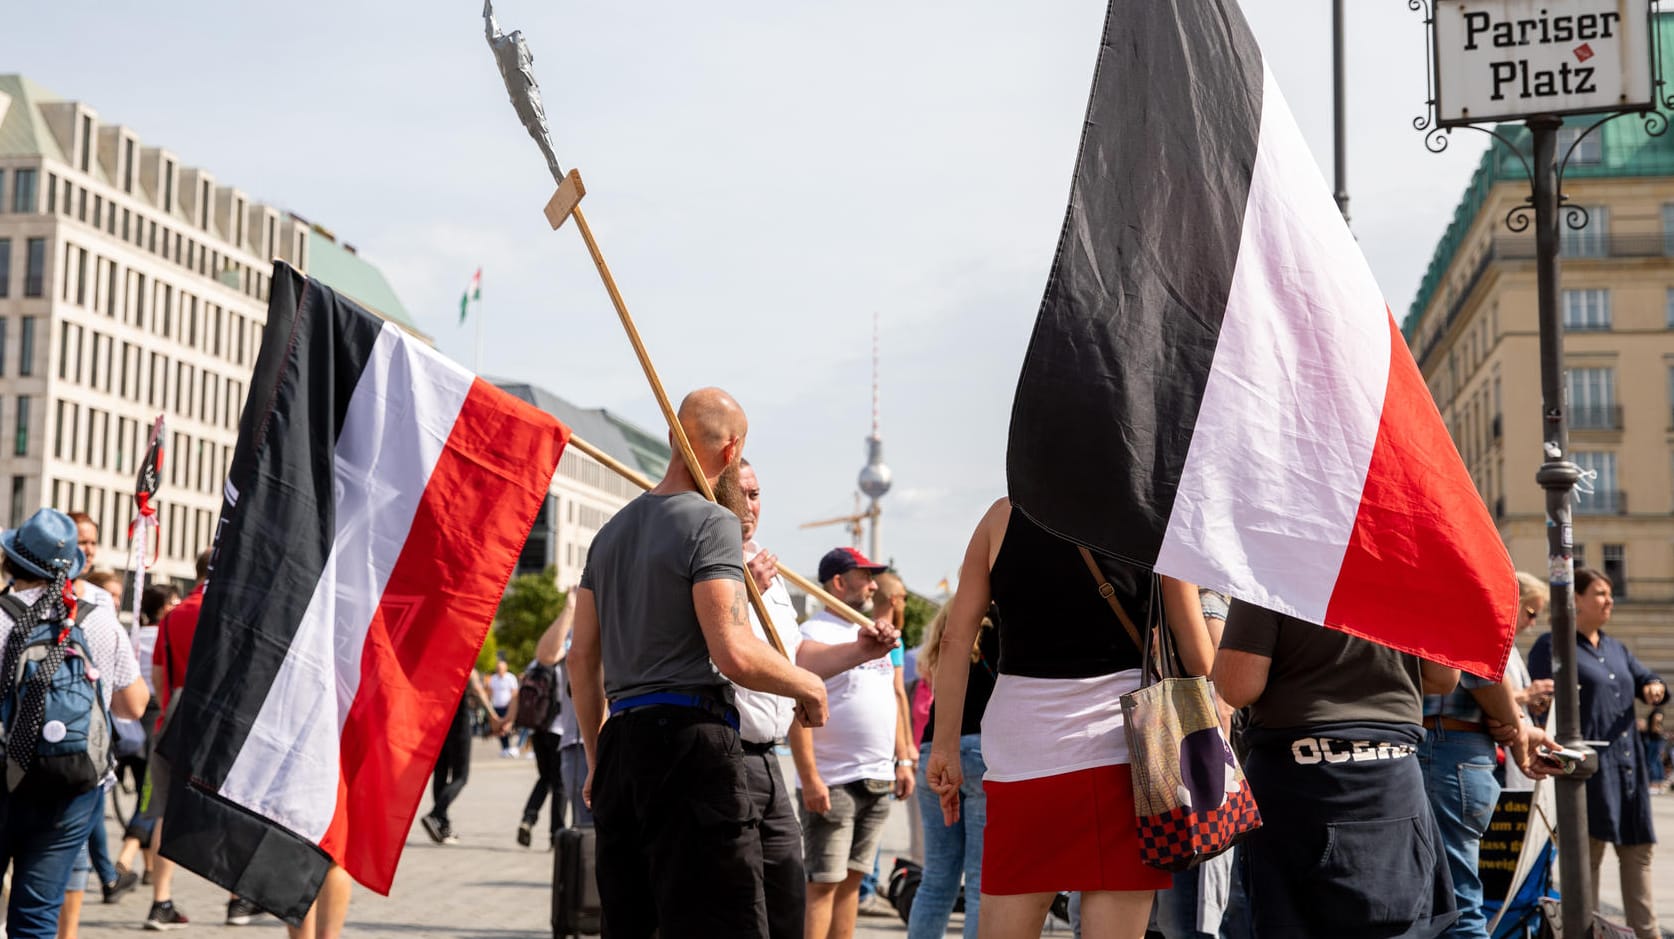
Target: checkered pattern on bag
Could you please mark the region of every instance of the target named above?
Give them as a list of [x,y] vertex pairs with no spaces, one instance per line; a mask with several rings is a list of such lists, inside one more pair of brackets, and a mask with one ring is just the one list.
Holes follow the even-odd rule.
[[1179,806],[1164,814],[1137,818],[1136,825],[1141,846],[1141,860],[1149,866],[1163,870],[1179,872],[1226,851],[1250,832],[1262,826],[1259,810],[1247,781],[1219,807],[1198,814]]

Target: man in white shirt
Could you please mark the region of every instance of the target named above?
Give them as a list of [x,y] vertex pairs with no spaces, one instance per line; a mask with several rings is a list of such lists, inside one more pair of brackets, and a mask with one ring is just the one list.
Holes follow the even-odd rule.
[[[902,661],[899,647],[827,679],[826,684],[830,713],[827,724],[813,731],[813,760],[797,762],[803,790],[805,850],[809,881],[806,926],[807,939],[848,939],[854,934],[861,880],[871,871],[892,796],[901,800],[911,795],[915,776],[912,743],[903,728],[909,726],[898,691]],[[872,562],[854,548],[838,548],[827,553],[818,566],[821,586],[853,608],[865,610],[877,588],[873,577],[888,567]],[[802,625],[803,642],[844,643],[859,629],[826,609]]]
[[[734,685],[745,761],[747,790],[761,821],[758,830],[761,841],[769,939],[802,939],[804,931],[806,876],[802,860],[802,833],[783,780],[775,748],[779,739],[787,739],[799,762],[812,759],[812,741],[809,729],[794,722],[794,703],[791,699],[753,691]],[[788,654],[800,665],[825,679],[884,654],[896,644],[898,632],[879,623],[870,632],[853,626],[854,637],[840,645],[803,641],[795,609],[783,579],[778,575],[777,558],[755,541],[760,519],[760,486],[754,468],[745,460],[739,477],[749,511],[741,517],[746,572],[756,581],[776,631]],[[753,633],[766,642],[762,625],[752,609],[750,617]]]

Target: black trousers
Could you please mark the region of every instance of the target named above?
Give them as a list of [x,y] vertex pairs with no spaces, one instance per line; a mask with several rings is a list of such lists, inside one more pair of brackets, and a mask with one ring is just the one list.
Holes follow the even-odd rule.
[[434,770],[432,784],[433,805],[430,815],[446,825],[449,821],[447,812],[450,805],[458,796],[467,782],[469,770],[471,737],[470,730],[470,716],[467,708],[462,704],[449,728]]
[[803,838],[790,793],[784,783],[779,758],[771,752],[761,754],[751,753],[745,755],[746,782],[753,809],[762,817],[758,829],[762,857],[766,909],[770,939],[802,939],[805,927],[806,879],[802,850]]
[[738,733],[719,719],[695,708],[654,705],[611,716],[601,731],[592,789],[597,841],[597,878],[603,914],[603,936],[611,939],[765,939],[767,931],[759,824],[746,783],[745,763]]
[[544,802],[550,797],[551,806],[549,832],[554,838],[564,822],[565,795],[561,769],[560,754],[562,735],[540,731],[534,735],[533,742],[538,775],[524,808],[523,822],[531,826],[537,822]]

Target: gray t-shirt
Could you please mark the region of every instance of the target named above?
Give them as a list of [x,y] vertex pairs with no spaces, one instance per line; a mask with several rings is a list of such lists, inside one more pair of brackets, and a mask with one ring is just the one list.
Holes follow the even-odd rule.
[[1418,658],[1359,638],[1234,599],[1227,616],[1220,648],[1247,652],[1272,659],[1264,692],[1249,708],[1250,726],[1274,729],[1303,727],[1341,722],[1421,723],[1422,679]]
[[594,594],[599,625],[606,697],[612,701],[653,692],[713,688],[722,693],[731,686],[712,665],[692,600],[693,584],[722,579],[743,583],[741,523],[734,512],[708,501],[696,491],[667,495],[643,494],[624,507],[601,528],[591,545],[580,583]]

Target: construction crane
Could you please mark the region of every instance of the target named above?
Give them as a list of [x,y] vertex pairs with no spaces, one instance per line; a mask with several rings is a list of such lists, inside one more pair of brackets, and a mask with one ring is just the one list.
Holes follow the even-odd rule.
[[870,508],[863,511],[861,507],[861,495],[855,493],[855,513],[801,524],[801,530],[840,524],[848,526],[853,547],[857,549],[861,548],[865,532],[864,524],[867,519],[875,519],[878,513],[878,504],[874,501]]

